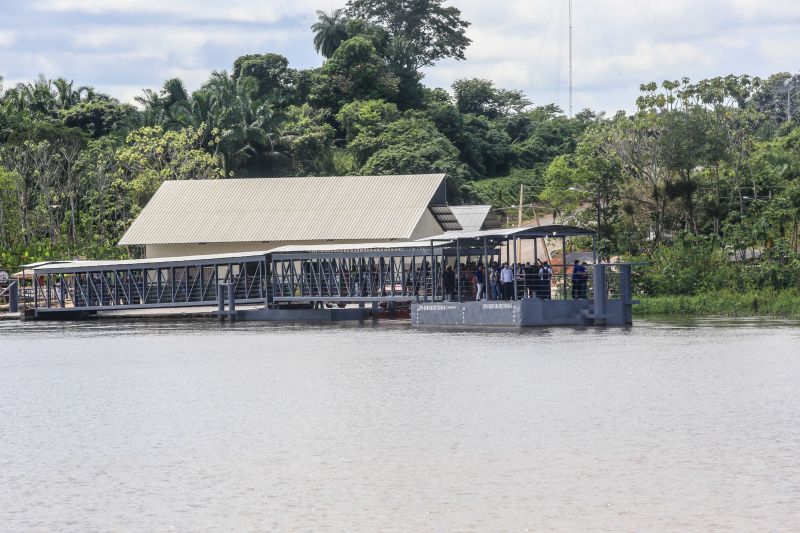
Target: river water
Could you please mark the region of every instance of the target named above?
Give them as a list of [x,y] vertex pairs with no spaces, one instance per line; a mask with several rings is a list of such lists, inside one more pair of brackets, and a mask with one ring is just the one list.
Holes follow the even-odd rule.
[[517,331],[419,330],[402,324],[373,326],[280,326],[254,323],[174,322],[0,323],[0,531],[188,530],[375,531],[798,530],[800,521],[800,325],[783,321],[705,321],[694,322],[640,321],[630,329],[556,329]]

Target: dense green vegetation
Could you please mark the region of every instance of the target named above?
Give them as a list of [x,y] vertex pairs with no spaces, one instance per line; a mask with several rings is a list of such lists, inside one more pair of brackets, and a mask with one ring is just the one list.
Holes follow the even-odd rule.
[[[118,248],[115,242],[163,180],[257,176],[416,173],[447,172],[450,203],[486,202],[502,208],[518,204],[519,184],[524,184],[526,209],[553,212],[559,220],[598,228],[603,255],[648,261],[635,280],[640,294],[693,296],[714,291],[767,291],[799,286],[798,217],[800,210],[800,130],[791,119],[791,104],[800,114],[800,79],[783,72],[765,79],[731,75],[692,83],[687,79],[642,85],[636,113],[607,116],[587,109],[569,118],[555,105],[536,105],[521,91],[496,87],[489,79],[460,79],[448,90],[425,86],[421,69],[446,58],[464,59],[470,42],[460,12],[442,0],[350,0],[345,8],[319,15],[308,40],[325,59],[319,69],[293,69],[285,57],[272,53],[244,55],[235,60],[230,71],[214,72],[200,88],[190,94],[180,79],[168,79],[159,90],[144,90],[135,107],[64,79],[34,81],[0,89],[0,265],[6,268],[44,258],[124,256],[138,251]],[[796,84],[793,102],[787,99],[787,81]]]
[[800,316],[800,293],[796,290],[786,290],[780,291],[770,290],[739,292],[726,290],[717,292],[692,295],[677,295],[645,296],[641,298],[640,304],[634,307],[634,314],[638,316],[653,315],[709,316],[740,317],[762,316],[795,318]]

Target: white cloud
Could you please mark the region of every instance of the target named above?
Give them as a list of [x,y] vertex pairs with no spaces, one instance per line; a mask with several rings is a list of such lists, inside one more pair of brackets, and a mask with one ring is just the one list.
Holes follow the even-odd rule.
[[262,22],[273,23],[289,16],[313,15],[315,9],[329,8],[329,2],[322,0],[279,0],[265,1],[243,0],[229,0],[223,3],[209,0],[116,0],[110,1],[88,0],[38,0],[35,7],[39,10],[60,12],[77,11],[94,14],[122,13],[134,15],[150,14],[169,15],[191,20],[220,20],[240,22]]
[[[50,76],[65,75],[81,83],[90,83],[123,99],[174,75],[182,76],[190,90],[201,84],[212,69],[228,69],[237,55],[274,50],[287,56],[293,66],[300,68],[319,65],[321,59],[312,52],[310,25],[315,19],[315,10],[343,6],[343,0],[189,0],[32,0],[18,5],[13,23],[0,18],[0,61],[7,79],[33,79],[40,71]],[[800,3],[796,0],[673,0],[664,3],[645,0],[575,0],[575,48],[574,53],[575,109],[590,106],[610,111],[633,108],[640,83],[689,76],[693,79],[735,73],[762,75],[800,68],[796,53],[800,46]],[[448,60],[425,72],[428,85],[448,87],[459,77],[492,78],[498,86],[523,90],[538,104],[554,102],[567,107],[567,0],[450,0],[472,24],[467,33],[474,42],[467,51],[467,61]]]
[[13,33],[9,31],[0,31],[0,46],[4,47],[13,45],[15,41],[15,37]]

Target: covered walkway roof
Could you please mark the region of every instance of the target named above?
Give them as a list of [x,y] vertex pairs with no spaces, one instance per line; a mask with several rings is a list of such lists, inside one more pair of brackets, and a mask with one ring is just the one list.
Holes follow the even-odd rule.
[[548,225],[536,227],[531,226],[518,228],[504,228],[476,231],[450,231],[437,236],[429,237],[419,240],[422,241],[435,241],[437,242],[446,241],[476,239],[476,240],[486,238],[494,240],[503,240],[513,238],[552,238],[586,236],[593,236],[596,232],[590,229],[566,225]]
[[141,259],[88,261],[43,262],[24,265],[25,271],[38,273],[87,271],[92,269],[119,268],[186,266],[190,264],[234,262],[250,260],[270,254],[301,254],[354,252],[363,257],[373,252],[388,251],[415,250],[446,247],[455,243],[465,241],[482,242],[484,238],[489,242],[496,243],[516,238],[521,239],[572,237],[596,235],[593,230],[567,225],[549,225],[538,227],[506,228],[478,231],[453,231],[414,241],[391,241],[383,242],[307,245],[287,245],[266,251],[262,251]]

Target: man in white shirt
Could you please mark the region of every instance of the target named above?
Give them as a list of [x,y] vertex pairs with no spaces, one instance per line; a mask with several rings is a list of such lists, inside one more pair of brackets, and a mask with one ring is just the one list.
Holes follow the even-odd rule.
[[504,263],[500,275],[500,279],[502,287],[503,295],[503,299],[508,300],[512,299],[513,289],[514,276],[514,272],[512,268],[506,263]]

